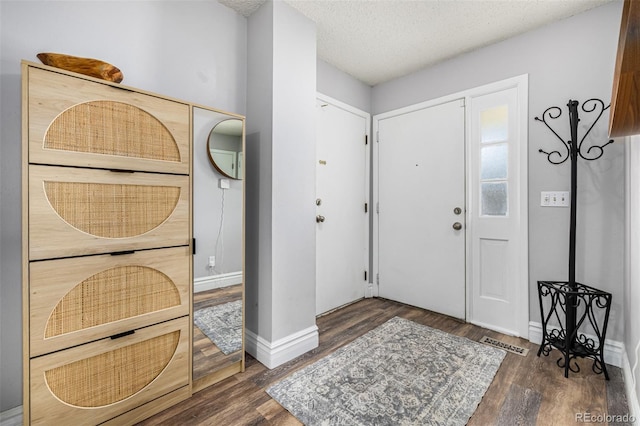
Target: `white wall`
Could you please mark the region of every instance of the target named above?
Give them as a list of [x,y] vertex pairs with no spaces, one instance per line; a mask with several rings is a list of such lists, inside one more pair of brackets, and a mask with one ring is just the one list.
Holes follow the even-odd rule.
[[[247,166],[247,182],[252,188],[247,194],[247,314],[246,327],[251,333],[246,349],[269,367],[277,364],[272,356],[278,350],[277,343],[315,327],[315,116],[316,72],[315,25],[284,2],[268,1],[248,19],[248,127],[247,152],[257,162]],[[260,356],[265,352],[267,360]]]
[[40,52],[56,52],[101,59],[116,65],[124,74],[124,84],[225,110],[244,114],[246,105],[246,19],[215,1],[90,1],[2,1],[0,6],[0,259],[0,412],[21,404],[22,361],[21,346],[21,238],[20,129],[21,124],[20,59],[39,62],[35,55]]
[[[544,125],[534,120],[534,116],[541,116],[547,107],[556,105],[563,108],[563,114],[557,123],[557,130],[568,140],[568,116],[565,108],[569,99],[585,100],[596,97],[608,103],[610,99],[622,6],[622,2],[614,2],[536,30],[458,57],[402,78],[374,87],[372,91],[372,110],[374,114],[384,112],[525,73],[529,73],[529,200],[530,320],[540,323],[540,315],[536,289],[538,280],[567,280],[569,209],[540,207],[540,191],[570,190],[569,164],[552,166],[538,149],[553,150],[561,147],[560,142]],[[583,161],[579,164],[578,195],[577,281],[613,293],[613,304],[607,338],[622,342],[624,325],[622,313],[623,293],[624,223],[624,152],[622,140],[607,147],[604,157],[593,163]],[[605,113],[589,138],[599,143],[607,141],[608,113]],[[586,115],[582,114],[583,120],[579,127],[579,135],[583,134],[586,124]]]

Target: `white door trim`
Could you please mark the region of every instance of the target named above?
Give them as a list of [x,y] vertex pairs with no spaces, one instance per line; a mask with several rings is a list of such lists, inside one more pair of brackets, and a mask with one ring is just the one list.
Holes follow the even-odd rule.
[[[379,158],[378,139],[379,122],[384,119],[437,105],[461,98],[465,98],[465,104],[469,105],[471,98],[516,87],[518,91],[518,106],[520,125],[520,140],[523,144],[519,157],[520,169],[519,190],[520,196],[518,202],[521,223],[519,239],[520,259],[519,270],[518,303],[520,315],[516,329],[521,337],[528,338],[529,326],[528,224],[528,86],[528,74],[521,75],[416,104],[373,116],[373,128],[374,142],[372,147],[373,159],[373,188],[377,189],[379,185],[378,158]],[[378,296],[378,286],[376,281],[378,274],[379,254],[378,214],[373,214],[373,270],[374,276],[373,295]],[[466,259],[467,283],[470,283],[471,266],[469,232],[470,227],[474,226],[467,213],[466,218],[467,226],[465,230],[467,242],[466,246],[467,254]],[[472,320],[470,309],[471,288],[467,284],[466,297],[466,310],[467,320]],[[465,151],[470,153],[470,132],[465,131]],[[471,121],[470,109],[466,107],[466,128],[470,128]],[[467,206],[471,205],[471,191],[467,191]],[[377,210],[377,195],[374,190],[373,207]],[[470,184],[470,177],[467,173],[467,188]],[[469,170],[469,155],[465,169]]]
[[364,297],[368,298],[373,297],[373,292],[371,258],[370,248],[371,212],[371,162],[371,147],[373,143],[371,136],[371,114],[355,107],[316,91],[316,99],[365,119],[365,134],[368,142],[365,146],[365,157],[368,161],[365,161],[365,178],[364,199],[368,206],[368,210],[365,217],[365,239],[364,243],[366,248],[365,253],[364,265],[366,265],[367,275],[367,281],[363,280]]

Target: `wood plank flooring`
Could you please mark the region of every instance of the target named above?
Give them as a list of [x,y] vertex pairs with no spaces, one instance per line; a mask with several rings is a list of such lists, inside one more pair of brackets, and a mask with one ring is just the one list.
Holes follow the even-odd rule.
[[[197,326],[193,325],[193,379],[196,380],[206,376],[214,371],[218,370],[235,363],[241,360],[241,352],[225,355]],[[194,312],[201,309],[240,300],[242,299],[242,289],[241,284],[197,293],[194,294]]]
[[365,299],[321,317],[317,320],[320,336],[319,347],[279,367],[269,370],[247,354],[245,371],[195,394],[189,399],[146,420],[140,425],[299,425],[300,423],[265,392],[267,387],[291,373],[325,356],[393,317],[398,316],[460,336],[477,341],[485,335],[512,344],[530,349],[528,356],[508,353],[483,399],[468,424],[476,426],[497,425],[577,425],[576,415],[590,412],[592,416],[622,414],[628,413],[620,370],[614,367],[608,367],[613,380],[605,381],[603,376],[592,373],[589,362],[581,363],[581,372],[564,379],[562,368],[555,366],[558,353],[554,351],[549,357],[536,357],[537,346],[523,339],[506,336],[438,314],[384,299]]

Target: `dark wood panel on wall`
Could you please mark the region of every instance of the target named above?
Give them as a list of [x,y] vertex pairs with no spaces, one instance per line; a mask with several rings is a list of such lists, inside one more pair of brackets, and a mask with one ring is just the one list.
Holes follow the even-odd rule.
[[618,46],[613,83],[609,126],[609,136],[618,137],[640,134],[640,1],[634,0],[625,0],[623,8]]

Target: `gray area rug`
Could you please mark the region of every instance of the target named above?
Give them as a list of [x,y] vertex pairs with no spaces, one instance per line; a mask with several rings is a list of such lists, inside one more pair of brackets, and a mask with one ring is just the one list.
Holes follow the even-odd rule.
[[465,425],[476,409],[506,354],[503,350],[491,347],[455,336],[399,317],[395,317],[322,359],[294,373],[267,389],[267,393],[306,425]]
[[241,312],[242,306],[242,301],[236,301],[201,309],[194,312],[194,323],[226,356],[241,349],[242,345],[242,316]]

